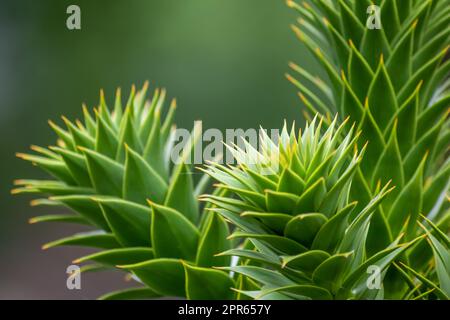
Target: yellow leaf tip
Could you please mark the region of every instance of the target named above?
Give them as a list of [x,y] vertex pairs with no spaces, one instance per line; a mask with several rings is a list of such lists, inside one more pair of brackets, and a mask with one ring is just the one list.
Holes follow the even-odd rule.
[[61,114],[61,119],[66,123],[64,124],[69,124],[70,122],[68,118],[66,116],[62,115]]
[[289,8],[293,8],[295,6],[295,2],[291,0],[287,0],[286,3],[286,4]]
[[33,200],[30,201],[30,206],[34,207],[39,205],[39,200],[37,199]]
[[26,154],[22,153],[17,153],[14,155],[18,158],[26,160],[27,156]]
[[146,200],[148,204],[152,207],[153,207],[157,204],[155,203],[151,200],[147,198]]
[[29,225],[30,224],[34,224],[38,222],[37,218],[31,218],[29,219],[28,220]]

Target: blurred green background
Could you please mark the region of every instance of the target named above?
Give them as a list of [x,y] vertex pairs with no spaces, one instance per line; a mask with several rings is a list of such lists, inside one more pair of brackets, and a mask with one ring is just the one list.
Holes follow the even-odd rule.
[[[301,121],[301,107],[294,90],[284,77],[289,59],[307,66],[314,65],[311,58],[296,40],[288,25],[296,20],[295,12],[287,8],[283,0],[138,0],[106,1],[19,0],[0,2],[0,145],[2,157],[0,171],[0,201],[2,212],[0,223],[0,299],[25,298],[48,298],[65,299],[94,298],[102,293],[128,285],[120,273],[88,274],[82,278],[82,290],[72,291],[66,289],[66,267],[84,251],[74,248],[58,248],[44,252],[39,248],[43,243],[78,230],[68,225],[43,224],[31,226],[26,223],[29,218],[40,213],[48,213],[48,208],[31,208],[28,204],[30,198],[23,196],[10,196],[13,179],[43,177],[42,173],[14,156],[15,152],[27,151],[30,144],[46,146],[54,143],[54,136],[46,123],[49,118],[59,121],[62,113],[73,119],[81,116],[81,103],[85,102],[91,107],[97,104],[99,88],[104,88],[108,99],[112,101],[114,91],[119,85],[127,94],[132,82],[141,86],[146,79],[150,80],[151,87],[160,86],[168,89],[169,97],[177,97],[179,106],[175,120],[179,127],[191,128],[194,120],[203,119],[203,128],[254,128],[260,125],[269,128],[280,128],[284,119]],[[81,31],[71,31],[66,28],[66,7],[75,3],[81,7]]]

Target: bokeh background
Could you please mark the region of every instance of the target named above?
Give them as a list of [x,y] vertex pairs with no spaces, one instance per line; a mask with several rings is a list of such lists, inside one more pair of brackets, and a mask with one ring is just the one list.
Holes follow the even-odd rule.
[[[122,274],[115,272],[83,275],[81,290],[67,290],[66,285],[66,267],[85,251],[75,248],[57,248],[42,252],[41,244],[79,230],[69,225],[53,224],[28,225],[28,219],[40,213],[48,213],[49,208],[29,207],[29,197],[9,195],[13,180],[17,178],[36,178],[44,176],[38,170],[15,157],[15,152],[25,152],[31,144],[46,146],[54,143],[54,136],[46,123],[49,118],[59,121],[63,113],[72,119],[81,116],[81,103],[85,102],[91,107],[97,105],[99,88],[105,88],[108,100],[112,101],[114,91],[119,85],[126,93],[133,82],[140,86],[147,78],[152,86],[167,87],[170,97],[177,97],[179,106],[175,120],[179,127],[191,128],[194,120],[202,119],[204,128],[256,128],[260,125],[269,128],[280,128],[284,119],[301,121],[301,106],[294,90],[284,77],[289,60],[314,67],[312,59],[290,31],[289,24],[295,22],[296,14],[281,0],[98,0],[72,1],[0,0],[0,148],[1,152],[0,181],[0,299],[90,299],[108,291],[128,286]],[[81,7],[81,31],[71,31],[66,28],[66,7],[75,3]]]

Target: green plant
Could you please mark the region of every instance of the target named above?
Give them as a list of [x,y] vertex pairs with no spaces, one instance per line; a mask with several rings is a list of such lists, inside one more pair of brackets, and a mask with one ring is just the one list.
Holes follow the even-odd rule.
[[[209,165],[203,178],[193,179],[189,158],[198,138],[195,127],[191,139],[181,153],[176,164],[170,164],[176,138],[172,124],[175,108],[174,100],[163,122],[161,116],[165,98],[165,90],[156,90],[149,102],[146,97],[147,85],[137,92],[133,89],[124,109],[119,90],[111,113],[102,92],[94,117],[83,107],[84,121],[71,122],[63,117],[66,129],[49,122],[59,138],[56,146],[47,148],[32,146],[33,154],[17,154],[22,158],[35,164],[53,176],[54,180],[17,180],[13,192],[45,195],[33,201],[32,205],[64,206],[73,210],[72,214],[47,215],[34,218],[30,222],[62,222],[86,225],[95,230],[50,242],[44,248],[66,245],[77,245],[98,248],[102,251],[76,259],[75,263],[94,262],[83,267],[84,271],[118,268],[132,274],[134,279],[146,286],[108,294],[102,298],[147,298],[170,296],[198,299],[268,298],[279,299],[407,299],[450,299],[450,210],[448,196],[450,181],[449,139],[450,63],[446,58],[449,34],[449,0],[306,0],[301,5],[289,0],[288,4],[302,15],[293,30],[323,68],[324,80],[292,62],[291,67],[299,81],[289,74],[288,79],[298,88],[309,122],[301,134],[284,127],[278,144],[263,133],[260,152],[250,145],[229,147],[238,162],[237,166]],[[367,8],[379,4],[382,29],[366,28]],[[380,271],[380,287],[368,285],[370,266]],[[208,174],[220,182],[212,195],[201,195],[208,187]],[[226,219],[235,228],[230,237]],[[231,266],[231,256],[239,257],[236,265]],[[207,203],[201,207],[198,196]]]
[[[351,198],[366,203],[375,194],[378,184],[391,180],[396,187],[386,199],[372,219],[367,246],[369,255],[374,254],[392,242],[400,233],[407,221],[406,238],[410,240],[424,232],[417,222],[424,222],[421,213],[447,235],[450,230],[449,203],[448,198],[450,167],[448,149],[450,136],[448,114],[450,99],[450,83],[448,79],[450,62],[446,57],[450,32],[448,25],[450,1],[446,0],[435,1],[395,0],[372,1],[364,0],[320,0],[316,1],[306,1],[301,5],[289,0],[288,5],[297,10],[301,17],[292,27],[299,39],[312,53],[328,78],[323,80],[294,63],[289,64],[298,80],[290,75],[286,76],[297,88],[302,101],[310,112],[324,114],[329,124],[329,114],[339,113],[341,120],[349,116],[362,132],[362,141],[369,141],[366,158],[354,178]],[[416,275],[433,269],[433,249],[424,238],[408,254],[408,259]],[[366,28],[367,8],[373,4],[379,4],[381,29]],[[401,272],[392,271],[399,277]],[[429,229],[435,234],[437,230]]]
[[[193,298],[233,298],[230,288],[233,282],[224,272],[210,269],[211,266],[229,266],[229,258],[213,256],[218,252],[231,248],[227,239],[228,227],[219,215],[203,214],[196,196],[208,186],[208,178],[205,174],[194,187],[193,175],[187,160],[198,136],[195,132],[184,148],[176,164],[172,166],[169,157],[173,155],[175,129],[172,124],[176,103],[174,99],[163,123],[161,117],[165,99],[165,90],[156,89],[151,101],[147,101],[147,84],[137,93],[133,87],[124,110],[122,106],[120,91],[117,91],[113,113],[109,111],[102,92],[99,105],[93,118],[85,107],[83,108],[84,122],[78,120],[74,123],[63,117],[67,129],[63,129],[50,121],[50,125],[58,136],[57,146],[46,148],[31,146],[37,154],[18,154],[17,156],[33,163],[53,176],[55,180],[17,180],[14,193],[28,193],[49,196],[31,201],[33,205],[65,206],[73,210],[73,214],[46,215],[33,218],[30,222],[58,222],[75,223],[92,227],[96,230],[78,234],[48,243],[43,248],[72,245],[98,248],[102,251],[76,259],[75,263],[94,261],[81,270],[107,269],[116,267],[132,272],[137,280],[148,286],[107,295],[106,298],[173,296]],[[208,286],[215,291],[199,290],[211,278],[214,283]]]
[[[238,229],[229,237],[249,239],[254,247],[232,249],[222,254],[240,257],[263,265],[239,265],[228,269],[257,280],[260,289],[240,292],[254,298],[339,299],[366,299],[383,298],[388,287],[385,279],[382,290],[371,290],[366,286],[368,266],[374,265],[379,266],[382,280],[391,264],[408,248],[418,241],[417,239],[405,244],[400,244],[401,236],[372,256],[367,255],[365,246],[372,217],[379,204],[392,189],[378,186],[376,196],[360,210],[355,202],[351,202],[350,191],[354,175],[361,162],[365,149],[357,151],[357,135],[353,137],[353,126],[341,141],[340,135],[346,128],[346,122],[337,127],[335,118],[322,137],[322,120],[317,126],[315,118],[297,138],[293,127],[290,135],[285,125],[277,145],[265,134],[260,142],[263,147],[260,153],[247,143],[245,150],[234,147],[233,151],[240,164],[234,168],[228,168],[218,165],[209,166],[207,173],[222,183],[221,188],[227,189],[237,195],[237,199],[211,195],[203,198],[218,207],[212,209],[234,224]],[[271,159],[279,159],[279,167],[268,173],[263,165]],[[251,161],[256,157],[261,161]],[[267,271],[267,265],[273,269]]]

